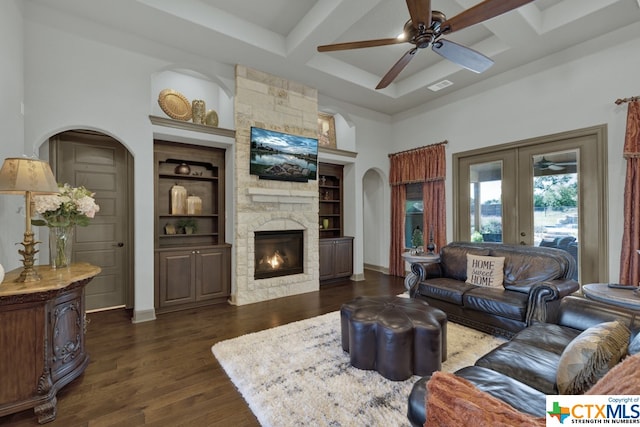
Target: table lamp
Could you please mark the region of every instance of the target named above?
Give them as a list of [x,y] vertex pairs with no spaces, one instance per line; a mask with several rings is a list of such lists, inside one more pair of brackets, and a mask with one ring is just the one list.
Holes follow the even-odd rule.
[[34,267],[34,255],[39,251],[34,248],[38,242],[34,240],[34,234],[31,229],[31,198],[33,194],[52,194],[60,192],[56,180],[48,163],[38,159],[24,157],[22,158],[6,158],[0,170],[0,193],[25,195],[25,203],[26,207],[25,216],[25,226],[24,241],[20,243],[25,248],[18,251],[23,257],[23,270],[15,282],[32,282],[39,281],[40,277]]

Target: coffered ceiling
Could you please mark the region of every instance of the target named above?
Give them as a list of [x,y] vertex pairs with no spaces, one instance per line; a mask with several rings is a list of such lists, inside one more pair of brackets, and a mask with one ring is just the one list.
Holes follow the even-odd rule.
[[[470,47],[492,58],[496,64],[481,75],[463,69],[428,49],[422,49],[389,87],[375,91],[375,86],[389,69],[412,45],[405,43],[388,46],[324,53],[317,53],[316,46],[342,42],[393,37],[400,33],[409,16],[405,0],[66,0],[25,0],[27,13],[43,16],[46,9],[64,18],[66,29],[129,49],[148,50],[150,45],[165,49],[162,54],[169,56],[187,52],[232,66],[238,63],[315,87],[323,95],[388,114],[395,114],[435,100],[443,96],[482,82],[487,87],[528,72],[526,65],[552,55],[553,61],[543,61],[552,65],[572,56],[570,48],[606,35],[608,43],[624,42],[630,35],[640,31],[640,0],[538,0],[503,15],[446,36],[450,40]],[[451,17],[480,2],[476,0],[432,0],[432,8]],[[449,86],[435,92],[427,87],[445,81],[451,82]],[[81,17],[79,21],[68,17]]]

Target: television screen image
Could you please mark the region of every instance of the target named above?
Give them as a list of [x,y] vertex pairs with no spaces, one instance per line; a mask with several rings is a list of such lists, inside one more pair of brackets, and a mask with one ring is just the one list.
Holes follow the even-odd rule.
[[251,127],[250,164],[250,174],[257,175],[263,179],[268,179],[290,181],[304,181],[316,179],[318,147],[318,139],[298,136],[259,128]]

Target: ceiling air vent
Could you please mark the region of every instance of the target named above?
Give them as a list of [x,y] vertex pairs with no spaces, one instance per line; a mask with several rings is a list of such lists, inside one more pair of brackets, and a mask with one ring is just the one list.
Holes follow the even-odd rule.
[[454,83],[448,80],[443,80],[439,82],[429,86],[428,87],[429,90],[436,92],[440,90],[450,86]]

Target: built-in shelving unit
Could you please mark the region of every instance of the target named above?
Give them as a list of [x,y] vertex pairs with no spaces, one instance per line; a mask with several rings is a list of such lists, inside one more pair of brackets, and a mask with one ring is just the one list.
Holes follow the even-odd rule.
[[343,221],[343,166],[329,163],[319,163],[319,223],[320,241],[319,246],[320,280],[324,281],[348,277],[353,274],[353,237],[344,236]]
[[[160,313],[225,301],[230,294],[230,245],[225,243],[225,203],[224,190],[225,150],[214,148],[156,140],[154,144],[155,190],[155,221],[156,311]],[[172,194],[176,185],[183,188],[188,196],[199,198],[198,211],[174,213]],[[186,220],[190,220],[194,227],[190,231],[181,225]]]
[[319,202],[320,238],[326,238],[341,237],[343,233],[342,207],[343,193],[342,179],[343,179],[343,166],[325,163],[319,163]]

